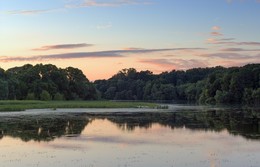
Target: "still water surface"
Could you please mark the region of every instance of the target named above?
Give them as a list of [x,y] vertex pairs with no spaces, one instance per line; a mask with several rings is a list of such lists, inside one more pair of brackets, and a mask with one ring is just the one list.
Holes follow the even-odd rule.
[[60,110],[54,111],[40,110],[36,112],[8,113],[0,113],[0,167],[28,167],[32,166],[51,167],[122,167],[234,167],[260,167],[260,114],[259,110],[233,110],[229,109],[221,110],[214,109],[206,110],[190,110],[186,108],[182,110],[149,111],[133,110],[127,112],[118,110],[115,112],[106,112],[106,110],[95,112],[95,109],[83,110]]

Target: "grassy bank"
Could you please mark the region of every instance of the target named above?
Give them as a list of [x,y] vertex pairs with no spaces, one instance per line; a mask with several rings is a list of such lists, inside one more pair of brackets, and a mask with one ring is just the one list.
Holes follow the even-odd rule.
[[23,111],[27,109],[42,109],[49,108],[53,109],[60,108],[137,108],[144,107],[153,108],[157,107],[157,104],[152,103],[138,102],[125,102],[105,101],[37,101],[23,100],[19,101],[15,100],[3,100],[5,101],[0,101],[0,111]]

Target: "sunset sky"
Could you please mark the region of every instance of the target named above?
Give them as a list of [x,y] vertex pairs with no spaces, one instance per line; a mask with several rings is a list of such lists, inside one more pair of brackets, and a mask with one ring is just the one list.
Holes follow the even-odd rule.
[[156,73],[177,69],[183,70],[196,67],[210,67],[219,65],[227,67],[232,66],[239,66],[249,63],[260,63],[260,0],[0,0],[0,67],[6,69],[17,66],[21,66],[28,63],[33,64],[41,63],[46,64],[50,63],[62,68],[70,66],[80,68],[90,80],[107,79],[122,69],[132,67],[138,70],[150,70]]

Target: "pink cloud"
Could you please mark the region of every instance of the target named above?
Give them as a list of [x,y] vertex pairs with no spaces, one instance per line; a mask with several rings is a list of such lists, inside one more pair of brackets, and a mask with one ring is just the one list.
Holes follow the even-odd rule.
[[213,31],[217,31],[221,30],[221,27],[217,26],[213,26],[212,29]]
[[123,48],[123,50],[141,50],[145,48],[140,48],[130,47],[126,47],[128,48]]
[[218,44],[223,42],[232,41],[236,39],[234,38],[223,38],[219,39],[215,38],[208,38],[207,41],[207,43],[212,44]]
[[251,60],[249,61],[253,62],[257,60],[260,60],[260,54],[251,56],[246,54],[232,53],[228,52],[224,52],[222,53],[213,53],[198,55],[201,57],[213,59],[218,58],[218,59],[227,60],[231,60],[236,61],[241,60],[245,61],[246,60]]
[[210,35],[215,36],[220,36],[224,35],[218,32],[215,31],[210,33],[212,34]]
[[[13,57],[15,56],[1,57],[0,55],[0,62],[22,61],[37,61],[42,60],[40,61],[49,60],[55,60],[68,59],[87,58],[105,58],[114,57],[112,58],[121,57],[125,57],[133,55],[141,54],[156,53],[179,51],[188,50],[202,50],[205,48],[171,48],[151,49],[129,48],[131,49],[125,50],[107,50],[103,51],[87,52],[73,52],[69,53],[53,54],[44,55],[24,56],[19,56]],[[50,49],[50,47],[42,48],[45,49]],[[65,47],[62,45],[57,45],[60,47]],[[56,44],[54,48],[57,48]]]
[[158,66],[165,68],[171,69],[175,69],[174,64],[175,63],[173,63],[168,59],[143,59],[139,60],[139,62]]
[[217,39],[213,38],[208,38],[207,41],[207,43],[212,44],[217,43],[219,41]]
[[222,65],[220,66],[229,67],[240,67],[245,65],[248,64],[253,63],[249,61],[236,61],[236,62],[228,60],[222,60],[220,61],[215,62]]
[[182,59],[140,59],[139,62],[158,66],[164,70],[161,71],[168,70],[178,69],[181,70],[186,70],[192,68],[203,67],[207,67],[208,63],[206,60],[188,59],[190,60]]

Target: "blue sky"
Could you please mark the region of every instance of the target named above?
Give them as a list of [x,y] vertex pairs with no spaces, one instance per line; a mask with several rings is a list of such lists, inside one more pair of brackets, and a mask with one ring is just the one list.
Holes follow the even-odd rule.
[[227,66],[239,66],[249,63],[260,63],[260,20],[260,0],[254,0],[129,0],[4,0],[0,0],[0,67],[6,69],[28,63],[34,64],[41,63],[45,64],[51,63],[61,67],[73,66],[81,69],[91,80],[107,78],[121,69],[133,67],[139,70],[150,70],[156,73],[177,69],[183,70],[196,67],[210,67],[218,65]]

